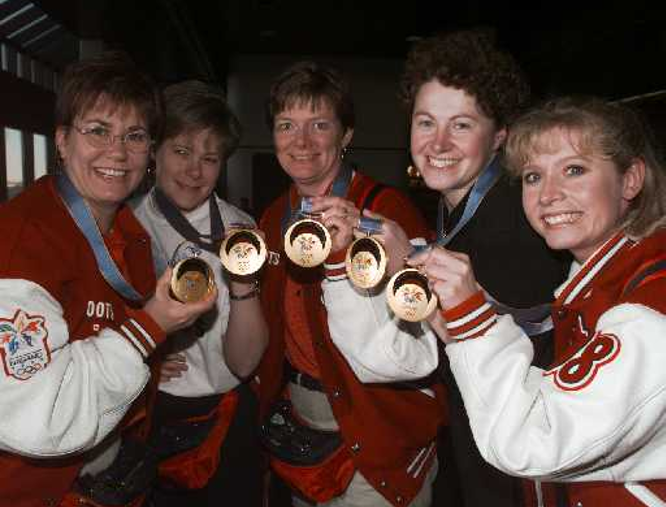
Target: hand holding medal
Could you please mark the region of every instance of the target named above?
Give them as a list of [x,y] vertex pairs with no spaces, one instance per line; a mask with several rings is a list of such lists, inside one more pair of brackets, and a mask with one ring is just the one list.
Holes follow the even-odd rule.
[[259,230],[249,225],[241,224],[233,224],[227,234],[221,245],[219,255],[224,268],[231,274],[236,276],[243,277],[256,274],[263,266],[267,258],[267,248],[263,237]]
[[330,253],[332,246],[331,235],[325,226],[321,221],[323,214],[313,212],[311,198],[304,197],[300,200],[300,205],[291,218],[290,224],[284,235],[284,251],[291,261],[300,266],[306,268],[315,267],[323,263]]
[[199,301],[205,298],[215,289],[215,279],[211,268],[208,263],[201,258],[201,254],[202,250],[194,243],[187,241],[183,241],[175,250],[169,263],[172,268],[172,273],[170,285],[171,293],[175,299],[184,303]]
[[345,265],[349,280],[356,286],[363,289],[375,288],[383,279],[386,273],[387,261],[387,255],[382,242],[372,235],[382,233],[383,219],[364,216],[359,218],[357,229],[363,235],[352,242],[347,251]]
[[399,271],[392,276],[387,285],[387,303],[396,316],[403,320],[411,322],[418,322],[426,319],[430,316],[437,306],[437,297],[431,289],[428,278],[424,272],[420,269],[410,267]]
[[[396,274],[389,283],[388,292],[389,304],[396,314],[407,321],[411,319],[403,317],[402,313],[414,320],[422,320],[428,317],[437,305],[437,299],[442,309],[450,309],[464,302],[480,290],[475,278],[469,258],[466,254],[452,251],[438,245],[430,245],[424,248],[417,249],[405,261],[410,267]],[[416,296],[429,302],[419,301],[419,305],[413,300]]]

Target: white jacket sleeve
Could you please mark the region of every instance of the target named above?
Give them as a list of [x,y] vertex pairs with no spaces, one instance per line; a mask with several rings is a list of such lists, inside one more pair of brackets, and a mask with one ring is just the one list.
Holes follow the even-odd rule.
[[132,403],[141,393],[149,378],[149,370],[143,361],[142,353],[151,339],[138,322],[130,318],[116,330],[104,329],[96,336],[68,343],[70,333],[64,319],[61,305],[42,287],[30,281],[4,278],[0,283],[0,350],[2,356],[4,371],[0,373],[0,398],[2,402],[2,414],[0,418],[0,449],[10,452],[35,457],[58,456],[90,449],[104,439],[123,417]]
[[[328,279],[322,282],[323,296],[328,315],[328,326],[333,341],[346,359],[358,378],[363,382],[395,382],[416,380],[425,377],[434,371],[438,363],[437,339],[433,332],[425,329],[419,324],[406,324],[391,313],[386,302],[386,296],[383,291],[376,294],[356,290],[346,277],[335,279]],[[328,268],[335,269],[335,265]]]
[[556,368],[546,371],[530,366],[533,353],[531,342],[509,316],[502,316],[480,337],[449,344],[446,349],[453,372],[463,397],[476,443],[485,460],[508,474],[534,478],[569,481],[574,480],[634,481],[664,477],[666,458],[666,334],[666,316],[642,305],[624,304],[607,310],[599,319],[595,336],[571,358]]

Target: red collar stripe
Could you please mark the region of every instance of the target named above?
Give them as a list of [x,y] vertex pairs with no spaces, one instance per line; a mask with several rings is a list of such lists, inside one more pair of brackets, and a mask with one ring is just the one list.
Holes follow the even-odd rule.
[[556,305],[565,305],[570,303],[576,298],[598,273],[629,241],[622,231],[612,238],[590,258],[586,262],[561,293],[557,299]]

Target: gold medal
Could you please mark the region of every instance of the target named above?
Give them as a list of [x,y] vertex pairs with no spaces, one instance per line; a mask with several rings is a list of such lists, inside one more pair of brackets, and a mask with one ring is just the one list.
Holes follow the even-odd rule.
[[324,262],[330,253],[332,245],[330,234],[324,225],[313,217],[311,218],[303,218],[293,223],[287,230],[284,236],[284,242],[285,252],[292,262],[304,268],[316,267]]
[[437,305],[437,298],[433,292],[429,289],[427,277],[417,269],[413,268],[407,268],[398,272],[392,277],[387,285],[387,301],[389,306],[398,317],[403,320],[413,322],[417,322],[426,319],[435,309]]
[[174,298],[184,303],[198,301],[206,297],[215,287],[215,281],[214,274],[209,264],[200,257],[202,252],[201,248],[195,244],[189,241],[183,241],[175,249],[168,264],[172,267],[172,274],[170,282],[171,293]]
[[193,302],[203,299],[212,292],[215,286],[214,275],[209,265],[202,259],[198,257],[191,257],[179,261],[173,268],[170,286],[173,296],[178,300],[184,303]]
[[267,257],[267,250],[266,245],[262,237],[254,230],[250,228],[238,228],[230,231],[222,243],[220,250],[220,258],[222,263],[226,270],[235,275],[241,276],[252,275],[259,271],[262,267]]
[[363,289],[367,289],[375,287],[382,281],[386,273],[387,259],[386,252],[381,242],[371,236],[372,233],[378,233],[382,231],[382,221],[377,219],[372,219],[368,217],[361,217],[359,224],[358,229],[369,235],[357,239],[351,244],[347,251],[345,262],[346,271],[349,279],[356,286]]

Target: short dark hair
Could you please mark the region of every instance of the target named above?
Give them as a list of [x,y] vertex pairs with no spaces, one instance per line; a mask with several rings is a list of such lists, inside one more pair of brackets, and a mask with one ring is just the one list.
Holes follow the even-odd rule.
[[62,78],[56,98],[55,115],[56,126],[71,126],[77,117],[95,106],[99,99],[109,100],[111,104],[118,106],[133,106],[146,122],[149,134],[154,138],[159,137],[163,114],[163,106],[159,90],[150,76],[139,69],[129,57],[123,52],[114,51],[102,53],[95,57],[70,64],[66,69]]
[[541,140],[543,135],[553,131],[561,130],[575,140],[574,149],[585,155],[593,154],[611,161],[619,174],[624,174],[637,158],[645,163],[645,179],[642,190],[631,202],[623,225],[628,235],[637,238],[647,236],[656,229],[666,227],[666,171],[660,152],[656,149],[652,132],[647,122],[634,110],[627,106],[595,97],[563,97],[549,100],[527,111],[512,124],[505,147],[505,162],[510,174],[521,176],[524,166],[534,154],[552,149]]
[[228,105],[225,94],[221,88],[215,85],[196,80],[187,80],[168,86],[164,89],[165,113],[165,120],[163,134],[158,141],[158,146],[166,139],[173,138],[186,131],[211,129],[219,138],[221,143],[222,154],[225,160],[231,156],[239,145],[242,133],[241,123]]
[[355,124],[354,105],[348,81],[340,71],[330,66],[310,61],[300,61],[290,66],[275,79],[271,87],[266,110],[266,118],[269,128],[273,129],[275,116],[284,111],[296,105],[310,104],[316,107],[323,101],[329,103],[340,122],[344,130],[353,129]]
[[476,29],[436,35],[415,43],[408,55],[401,83],[400,96],[409,108],[413,107],[415,97],[422,85],[436,79],[442,85],[462,90],[476,99],[481,111],[495,122],[498,127],[505,127],[528,104],[530,92],[529,86],[516,60],[508,53],[499,49],[496,45],[493,34],[488,29]]

